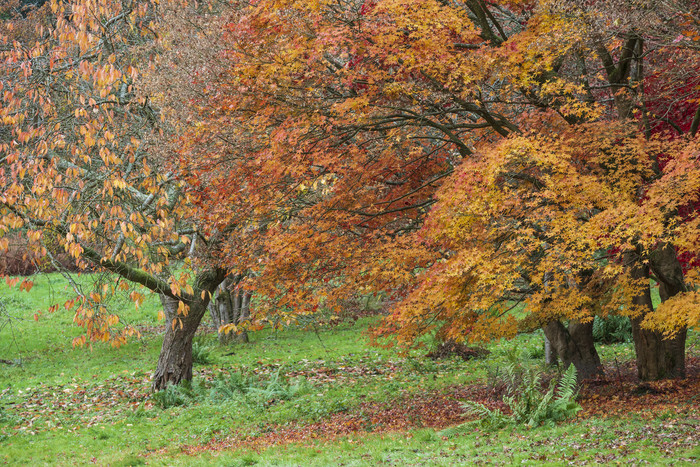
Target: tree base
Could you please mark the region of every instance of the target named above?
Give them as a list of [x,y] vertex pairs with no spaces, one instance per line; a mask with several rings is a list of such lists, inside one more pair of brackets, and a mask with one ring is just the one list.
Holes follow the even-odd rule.
[[565,368],[573,364],[577,371],[578,381],[604,377],[604,370],[594,344],[592,331],[594,322],[582,323],[574,320],[570,321],[568,327],[557,320],[550,322],[543,328],[546,336]]

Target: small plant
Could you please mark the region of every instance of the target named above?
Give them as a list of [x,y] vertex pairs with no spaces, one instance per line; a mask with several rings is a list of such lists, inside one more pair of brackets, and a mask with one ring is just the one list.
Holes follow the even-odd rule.
[[521,365],[511,364],[507,368],[507,374],[509,381],[508,394],[503,397],[503,401],[507,404],[513,413],[509,416],[498,410],[492,410],[482,404],[470,401],[464,404],[465,408],[471,413],[477,415],[483,426],[496,429],[511,424],[523,424],[533,427],[545,424],[552,425],[556,422],[572,417],[582,408],[575,402],[577,381],[575,368],[572,364],[562,376],[558,384],[553,379],[546,393],[541,390],[542,373],[532,369],[525,370]]
[[228,401],[236,401],[260,408],[266,407],[277,401],[287,401],[310,392],[310,384],[303,378],[286,379],[281,373],[281,367],[267,378],[262,378],[251,375],[235,373],[226,378],[215,380],[209,392],[209,400],[215,403],[222,403]]
[[503,378],[504,374],[502,366],[487,363],[484,367],[486,374],[487,387],[488,387],[490,391],[497,391],[505,385]]
[[[461,405],[466,410],[468,414],[475,415],[483,427],[489,429],[498,429],[511,424],[514,420],[504,413],[499,409],[493,410],[480,403],[471,401],[467,401]],[[452,432],[443,434],[447,435],[452,434]]]
[[197,399],[200,391],[193,390],[193,385],[189,382],[183,382],[179,385],[169,385],[164,389],[154,393],[152,397],[154,402],[159,408],[164,409],[188,405]]
[[612,315],[606,318],[595,317],[593,324],[593,337],[595,342],[607,344],[618,343],[624,343],[631,342],[632,338],[632,331],[630,321],[628,317],[615,315]]
[[203,365],[209,364],[213,363],[214,359],[211,353],[211,347],[204,345],[200,341],[195,340],[192,344],[192,355],[193,363]]

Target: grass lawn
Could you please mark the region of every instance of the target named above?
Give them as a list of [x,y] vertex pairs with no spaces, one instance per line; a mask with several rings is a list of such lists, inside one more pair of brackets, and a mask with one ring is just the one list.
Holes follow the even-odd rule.
[[500,407],[502,367],[515,357],[529,366],[542,366],[541,333],[489,344],[489,357],[466,361],[456,358],[430,360],[417,350],[408,355],[367,346],[366,328],[378,319],[373,316],[316,332],[292,329],[277,333],[262,331],[251,333],[251,343],[218,348],[213,329],[197,336],[199,361],[191,387],[154,395],[149,392],[149,378],[160,350],[162,323],[157,322],[158,297],[149,297],[138,311],[128,301],[114,301],[111,305],[143,334],[118,350],[100,342],[87,349],[73,349],[70,340],[81,333],[72,323],[72,312],[63,310],[35,317],[36,312],[69,297],[63,278],[54,274],[37,277],[31,294],[0,286],[0,425],[0,464],[33,465],[440,465],[539,463],[547,465],[606,463],[692,464],[700,461],[700,339],[695,331],[688,334],[689,379],[639,385],[634,379],[631,344],[604,345],[598,348],[606,364],[607,380],[582,387],[579,403],[584,407],[575,419],[550,427],[486,430],[475,423],[453,428],[466,420],[460,400],[475,400],[491,407]]

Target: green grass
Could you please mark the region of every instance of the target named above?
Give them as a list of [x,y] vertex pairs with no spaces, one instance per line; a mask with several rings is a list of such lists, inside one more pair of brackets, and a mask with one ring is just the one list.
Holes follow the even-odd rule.
[[[488,434],[475,428],[459,436],[445,436],[432,430],[415,428],[406,433],[356,433],[348,437],[309,440],[252,451],[248,448],[185,454],[182,448],[212,443],[234,436],[264,437],[277,427],[302,425],[328,419],[331,414],[362,411],[361,404],[392,405],[432,391],[440,391],[457,384],[488,383],[513,356],[534,366],[541,365],[541,332],[490,344],[491,355],[486,360],[428,360],[417,350],[406,356],[367,345],[365,331],[377,318],[363,318],[353,325],[347,324],[314,332],[292,329],[277,333],[266,330],[250,333],[251,343],[217,347],[215,335],[203,333],[197,339],[201,347],[209,347],[209,363],[195,365],[195,378],[182,403],[162,410],[149,392],[149,376],[154,367],[162,340],[157,319],[158,299],[152,296],[137,310],[125,300],[115,300],[111,305],[129,322],[147,331],[118,350],[100,342],[89,348],[72,348],[71,339],[82,332],[72,324],[72,311],[63,310],[34,319],[35,312],[70,297],[63,278],[55,274],[37,277],[31,293],[19,292],[0,285],[0,297],[5,309],[0,315],[0,358],[15,363],[0,367],[0,463],[20,465],[290,465],[445,465],[534,462],[558,464],[570,462],[641,462],[664,463],[698,455],[696,433],[698,429],[697,409],[689,415],[661,414],[656,418],[588,419],[535,430],[507,429]],[[242,374],[247,386],[228,398],[212,397],[214,387]],[[629,343],[599,347],[605,361],[627,361],[632,354]],[[668,453],[643,440],[676,443]],[[276,374],[282,376],[282,389],[267,392]],[[689,349],[697,349],[698,334],[690,333]],[[303,381],[304,390],[289,390],[290,386]],[[615,444],[628,439],[622,448]]]
[[[668,436],[669,426],[661,422],[634,421],[631,429],[628,421],[602,422],[595,420],[585,420],[547,429],[512,429],[493,432],[474,431],[460,436],[444,437],[432,430],[416,430],[410,433],[368,434],[329,441],[313,441],[276,448],[257,453],[235,451],[211,452],[185,457],[165,457],[155,460],[154,465],[213,465],[224,466],[263,465],[286,466],[293,465],[316,466],[337,465],[354,466],[377,465],[416,466],[534,464],[540,465],[595,464],[629,464],[650,463],[654,465],[688,465],[698,460],[699,451],[688,449],[696,427],[684,427]],[[658,434],[660,440],[667,436],[667,441],[652,447],[648,441],[650,433]]]

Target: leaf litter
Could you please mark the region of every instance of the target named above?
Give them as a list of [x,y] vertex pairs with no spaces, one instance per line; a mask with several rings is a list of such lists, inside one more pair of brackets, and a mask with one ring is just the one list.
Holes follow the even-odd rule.
[[[468,384],[427,391],[406,392],[390,402],[363,402],[351,409],[331,414],[316,421],[295,420],[284,424],[268,424],[258,427],[255,433],[242,429],[228,433],[220,433],[208,442],[181,446],[181,452],[191,455],[207,451],[240,450],[263,450],[270,447],[295,443],[323,442],[358,434],[401,432],[422,428],[444,429],[467,421],[461,401],[470,400],[507,411],[500,399],[502,392],[487,384]],[[577,419],[623,418],[632,416],[651,421],[662,413],[674,414],[660,424],[646,423],[637,428],[617,430],[612,441],[597,435],[595,425],[581,442],[587,446],[596,445],[615,451],[596,454],[596,461],[611,462],[627,452],[629,444],[641,438],[654,443],[665,455],[670,456],[679,449],[690,449],[700,445],[700,358],[692,357],[688,359],[688,378],[681,380],[668,380],[640,384],[636,379],[634,362],[606,368],[607,379],[584,382],[578,401],[583,408]],[[39,431],[65,430],[71,432],[103,423],[119,423],[140,407],[151,410],[150,376],[142,371],[112,377],[98,383],[78,379],[66,384],[42,385],[14,390],[6,389],[0,393],[0,400],[5,412],[13,414],[15,423],[0,427],[4,434],[18,433],[33,434]],[[358,380],[378,377],[386,379],[403,370],[397,361],[387,360],[382,362],[349,362],[339,365],[330,365],[323,361],[306,362],[284,372],[287,377],[306,377],[315,385],[350,384]],[[207,381],[238,368],[199,369],[197,376]],[[281,365],[259,363],[255,372],[268,373],[276,371]],[[553,439],[541,443],[557,443]]]

